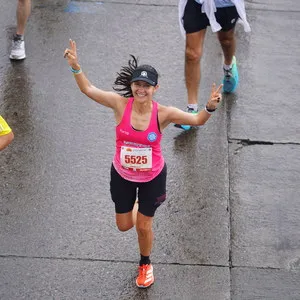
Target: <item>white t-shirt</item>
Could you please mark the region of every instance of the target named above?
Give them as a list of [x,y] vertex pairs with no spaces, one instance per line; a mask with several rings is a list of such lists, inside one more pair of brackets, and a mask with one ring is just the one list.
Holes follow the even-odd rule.
[[[225,7],[234,6],[234,4],[230,1],[232,0],[214,0],[215,2],[216,7],[218,8]],[[200,0],[194,0],[198,3],[200,3]]]

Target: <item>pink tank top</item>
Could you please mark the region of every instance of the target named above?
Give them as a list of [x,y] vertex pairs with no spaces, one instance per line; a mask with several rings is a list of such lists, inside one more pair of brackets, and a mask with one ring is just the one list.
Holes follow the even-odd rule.
[[131,124],[131,114],[134,98],[129,98],[120,124],[116,126],[116,152],[113,160],[113,164],[116,170],[124,179],[135,182],[147,182],[152,180],[160,173],[164,166],[164,159],[161,152],[160,143],[162,136],[158,126],[158,106],[157,102],[153,101],[151,119],[148,128],[144,131],[139,131],[134,129]]

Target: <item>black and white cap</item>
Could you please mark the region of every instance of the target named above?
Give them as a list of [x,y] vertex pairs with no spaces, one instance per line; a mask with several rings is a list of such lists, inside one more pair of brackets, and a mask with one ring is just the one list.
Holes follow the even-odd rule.
[[148,65],[140,65],[142,66],[138,66],[133,72],[131,82],[130,80],[131,83],[137,81],[144,81],[148,83],[153,86],[156,86],[158,81],[158,74],[156,70],[152,66]]

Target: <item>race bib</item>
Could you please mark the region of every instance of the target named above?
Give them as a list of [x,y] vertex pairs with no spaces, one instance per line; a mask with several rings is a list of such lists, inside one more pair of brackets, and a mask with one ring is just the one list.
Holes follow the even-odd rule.
[[121,146],[121,156],[120,158],[122,167],[135,171],[151,171],[152,169],[152,148],[137,148],[125,146]]

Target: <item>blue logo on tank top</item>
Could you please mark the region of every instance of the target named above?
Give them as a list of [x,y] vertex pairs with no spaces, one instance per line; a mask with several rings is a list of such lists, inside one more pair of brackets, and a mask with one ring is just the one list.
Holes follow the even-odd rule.
[[154,142],[157,138],[157,134],[155,132],[151,132],[147,135],[149,136],[147,137],[150,142]]

